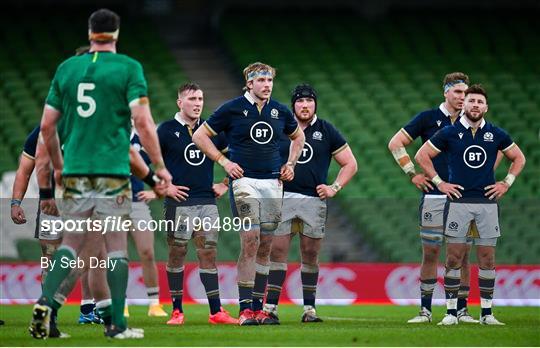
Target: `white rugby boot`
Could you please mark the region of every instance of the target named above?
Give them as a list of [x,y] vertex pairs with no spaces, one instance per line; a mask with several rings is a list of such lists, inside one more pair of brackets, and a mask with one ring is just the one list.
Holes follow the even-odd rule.
[[468,308],[462,308],[462,309],[458,311],[457,316],[459,322],[462,323],[475,323],[473,324],[479,323],[479,321],[473,318],[469,313],[467,309]]
[[407,323],[414,323],[412,324],[421,323],[430,323],[432,320],[432,314],[427,308],[423,307],[422,307],[418,315],[407,321]]
[[450,314],[446,314],[445,317],[436,325],[443,326],[458,325],[458,318],[455,316]]
[[483,316],[480,317],[480,324],[485,325],[506,325],[506,324],[499,321],[491,314]]

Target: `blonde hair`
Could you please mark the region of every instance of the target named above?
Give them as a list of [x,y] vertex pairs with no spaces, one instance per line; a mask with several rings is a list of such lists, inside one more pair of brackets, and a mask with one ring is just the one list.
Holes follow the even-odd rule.
[[271,66],[267,64],[265,64],[261,62],[256,62],[247,66],[243,71],[243,73],[246,83],[250,80],[249,75],[254,74],[252,73],[267,71],[271,73],[272,77],[275,77],[276,73],[276,69]]

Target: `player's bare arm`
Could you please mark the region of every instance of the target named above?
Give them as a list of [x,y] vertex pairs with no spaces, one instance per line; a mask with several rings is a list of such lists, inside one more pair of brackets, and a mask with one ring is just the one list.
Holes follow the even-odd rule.
[[504,153],[502,151],[498,151],[497,154],[496,160],[494,166],[494,170],[496,170],[500,164],[502,160],[504,157]]
[[464,190],[462,186],[445,182],[440,178],[435,169],[432,160],[432,158],[436,157],[440,152],[433,147],[429,141],[422,145],[422,146],[418,151],[415,157],[416,162],[420,165],[425,174],[429,177],[432,183],[436,185],[439,190],[440,191],[448,196],[452,201],[454,197],[459,199],[462,195],[460,190]]
[[322,184],[317,186],[316,189],[319,196],[322,200],[327,198],[331,198],[335,196],[337,192],[347,185],[347,184],[352,178],[356,173],[358,169],[357,162],[351,149],[349,146],[348,146],[333,156],[340,167],[340,169],[336,178],[336,179],[332,185],[326,185]]
[[218,150],[211,140],[212,132],[205,126],[197,129],[193,135],[192,140],[203,153],[211,159],[221,165],[230,177],[234,179],[238,179],[243,177],[243,170],[237,163],[233,162],[226,158],[224,154]]
[[150,195],[144,199],[140,200],[147,202],[158,197],[161,197],[167,194],[167,189],[169,185],[159,179],[151,169],[146,164],[144,160],[138,151],[132,146],[130,146],[129,154],[130,164],[131,173],[149,185],[152,189],[153,197]]
[[58,186],[62,186],[61,178],[63,167],[63,157],[61,151],[59,138],[58,137],[56,125],[62,114],[57,110],[47,105],[45,105],[43,112],[40,128],[42,138],[53,165],[54,170],[55,180]]
[[59,212],[55,200],[52,193],[51,172],[51,159],[45,145],[40,137],[38,140],[36,148],[36,158],[35,163],[37,180],[40,191],[40,210],[45,214],[55,216],[59,216]]
[[20,206],[23,199],[27,190],[29,180],[32,173],[34,169],[35,160],[31,158],[23,152],[20,157],[19,166],[16,172],[15,179],[13,184],[11,204],[11,218],[15,224],[23,224],[27,222],[23,208]]
[[393,136],[388,145],[389,150],[398,164],[407,175],[411,178],[411,182],[420,190],[427,192],[433,189],[428,177],[423,173],[416,173],[415,167],[408,154],[405,148],[412,143],[412,140],[405,134],[403,129],[401,129]]
[[280,170],[280,179],[285,181],[289,181],[293,180],[294,176],[294,168],[297,162],[303,148],[304,147],[305,137],[303,130],[299,126],[296,131],[290,136],[291,142],[289,154],[289,157],[286,164],[283,165]]
[[130,106],[133,120],[142,144],[150,159],[155,168],[155,173],[163,182],[163,184],[169,184],[173,178],[165,167],[160,148],[158,138],[156,131],[156,126],[151,115],[150,108],[146,98],[141,98],[141,100],[138,104]]
[[509,189],[517,177],[521,172],[526,162],[525,156],[521,150],[518,146],[514,144],[511,148],[503,152],[505,157],[509,159],[511,163],[508,173],[504,180],[495,183],[495,184],[484,187],[486,191],[485,196],[491,200],[496,199],[500,199]]

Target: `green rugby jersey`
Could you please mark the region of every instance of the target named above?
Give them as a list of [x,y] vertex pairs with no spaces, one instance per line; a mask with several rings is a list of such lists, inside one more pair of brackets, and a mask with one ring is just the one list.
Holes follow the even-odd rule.
[[129,154],[131,123],[130,103],[137,103],[138,99],[147,96],[147,85],[141,64],[126,55],[109,52],[94,52],[69,58],[58,67],[50,88],[46,101],[47,105],[61,112],[64,129],[59,133],[64,147],[64,175],[130,176]]

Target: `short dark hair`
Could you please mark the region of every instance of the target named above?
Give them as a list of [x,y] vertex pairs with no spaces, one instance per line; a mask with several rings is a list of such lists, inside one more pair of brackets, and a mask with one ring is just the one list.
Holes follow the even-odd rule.
[[445,76],[443,80],[443,88],[448,84],[454,84],[459,81],[461,81],[468,85],[469,85],[469,77],[465,73],[459,72],[453,72],[446,75]]
[[196,83],[192,82],[187,82],[179,87],[178,90],[178,95],[181,95],[183,92],[188,91],[194,91],[201,90],[200,86]]
[[114,12],[108,9],[99,9],[91,14],[88,20],[88,26],[91,31],[95,33],[113,32],[119,29],[120,25],[120,17]]
[[488,98],[487,93],[484,87],[480,84],[474,84],[470,86],[469,86],[465,92],[465,96],[467,96],[469,94],[479,94],[484,96],[487,103]]

